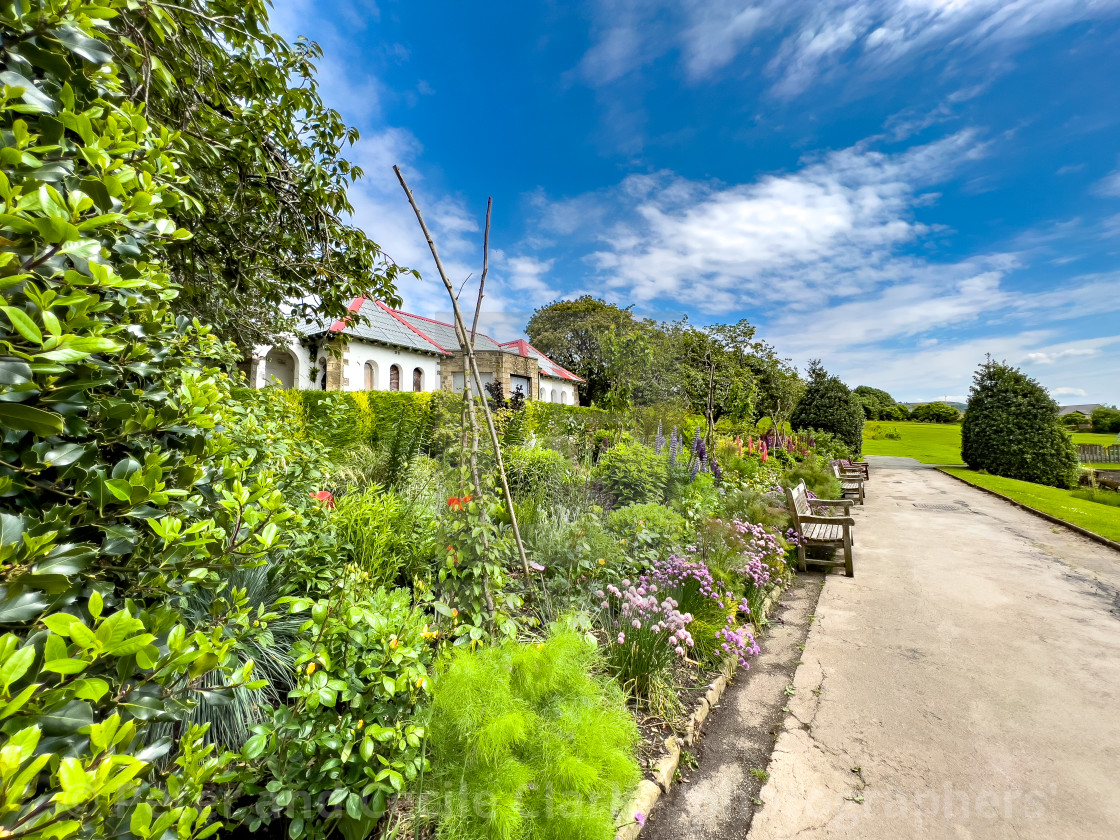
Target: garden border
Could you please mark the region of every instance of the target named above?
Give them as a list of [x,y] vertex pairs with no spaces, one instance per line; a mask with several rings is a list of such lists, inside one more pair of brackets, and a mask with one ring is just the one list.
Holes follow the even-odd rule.
[[968,486],[1003,500],[1016,507],[1040,517],[1050,522],[1069,529],[1100,544],[1120,552],[1120,543],[1065,520],[1032,507],[991,489],[970,482],[941,467],[936,467],[938,471]]
[[[636,815],[640,813],[647,817],[661,796],[667,793],[672,786],[680,760],[682,744],[690,746],[695,742],[709,713],[719,702],[736,670],[737,656],[733,654],[725,658],[721,664],[721,674],[710,683],[708,691],[701,697],[690,716],[687,731],[683,736],[673,735],[665,740],[665,751],[652,765],[653,780],[642,778],[629,805],[620,812],[619,817],[625,821],[616,832],[616,840],[637,840],[644,823],[637,822]],[[759,608],[761,619],[765,620],[771,610],[788,586],[784,585],[770,593]]]

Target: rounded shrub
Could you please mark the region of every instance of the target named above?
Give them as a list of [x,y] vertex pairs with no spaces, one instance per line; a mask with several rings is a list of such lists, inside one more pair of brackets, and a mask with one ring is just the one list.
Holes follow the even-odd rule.
[[858,398],[839,378],[829,375],[817,359],[809,363],[809,382],[791,417],[791,425],[796,430],[820,430],[835,434],[856,456],[862,452],[862,434],[865,416],[863,405]]
[[1040,384],[1015,367],[993,361],[990,357],[976,371],[962,428],[962,458],[971,469],[983,470],[995,475],[1059,487],[1070,487],[1075,483],[1078,464],[1076,450],[1071,438],[1061,425],[1058,417],[1059,407]]
[[546,448],[527,448],[516,446],[503,449],[503,458],[511,491],[516,499],[539,497],[550,491],[554,492],[564,486],[570,477],[571,465],[559,451]]
[[624,506],[610,513],[607,522],[608,530],[619,537],[645,545],[667,554],[682,543],[687,531],[687,522],[681,515],[658,503],[647,503]]
[[602,483],[603,489],[610,493],[617,505],[622,505],[658,501],[663,497],[666,472],[665,463],[652,449],[641,444],[632,442],[622,442],[611,447],[599,457],[595,475]]

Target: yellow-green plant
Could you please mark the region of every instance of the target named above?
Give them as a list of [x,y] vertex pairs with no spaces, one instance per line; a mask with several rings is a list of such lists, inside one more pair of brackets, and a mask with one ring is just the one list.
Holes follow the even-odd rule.
[[614,812],[627,798],[641,776],[634,755],[638,733],[617,685],[596,676],[602,667],[594,644],[575,631],[558,631],[541,644],[507,642],[497,647],[459,651],[435,679],[430,734],[432,772],[426,780],[421,802],[422,813],[438,820],[440,837],[449,840],[609,840],[615,836]]

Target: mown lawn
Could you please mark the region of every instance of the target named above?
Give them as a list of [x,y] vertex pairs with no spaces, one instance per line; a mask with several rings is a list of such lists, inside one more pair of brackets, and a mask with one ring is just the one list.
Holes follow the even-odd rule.
[[[961,428],[959,424],[947,424],[885,421],[870,421],[864,425],[863,451],[864,455],[877,455],[911,457],[924,463],[954,465],[963,464],[960,453]],[[877,426],[882,431],[898,432],[901,436],[900,440],[871,439]]]
[[[960,454],[961,426],[957,424],[948,424],[884,421],[869,421],[864,425],[863,454],[868,455],[879,455],[911,457],[928,464],[960,465],[964,463]],[[1117,435],[1077,432],[1072,435],[1075,444],[1094,444],[1109,446],[1116,442]],[[877,426],[883,432],[889,431],[898,432],[901,436],[900,440],[871,439]],[[1117,469],[1120,465],[1111,465]]]
[[1091,531],[1114,541],[1120,542],[1120,508],[1073,497],[1070,491],[976,472],[963,468],[948,467],[943,470],[971,483],[994,491],[1036,509]]

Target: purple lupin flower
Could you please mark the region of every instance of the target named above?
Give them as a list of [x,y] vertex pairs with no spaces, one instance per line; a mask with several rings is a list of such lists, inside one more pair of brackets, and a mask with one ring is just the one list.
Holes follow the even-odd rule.
[[669,446],[670,466],[676,467],[677,459],[681,443],[677,428],[678,427],[674,426],[671,433]]
[[714,457],[709,460],[711,471],[713,475],[715,484],[718,486],[722,480],[722,470],[715,458]]

